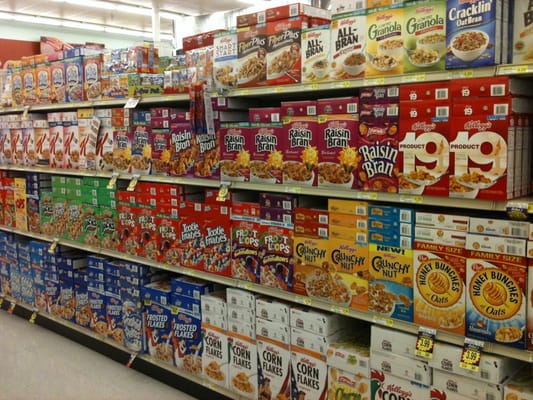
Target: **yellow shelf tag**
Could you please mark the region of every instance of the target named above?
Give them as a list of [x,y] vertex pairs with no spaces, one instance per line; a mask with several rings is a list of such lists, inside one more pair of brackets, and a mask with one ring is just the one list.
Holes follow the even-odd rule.
[[433,356],[433,354],[435,343],[436,330],[431,328],[419,327],[418,335],[415,350],[415,355],[426,358],[431,359]]
[[119,176],[119,174],[115,172],[112,175],[110,180],[107,185],[107,189],[111,190],[114,189],[115,189],[117,180]]
[[465,338],[465,340],[459,366],[464,369],[477,372],[480,368],[479,366],[481,358],[481,353],[484,346],[483,342],[475,340],[469,338]]
[[127,188],[127,191],[131,192],[134,191],[137,184],[140,178],[140,175],[136,174],[134,174]]

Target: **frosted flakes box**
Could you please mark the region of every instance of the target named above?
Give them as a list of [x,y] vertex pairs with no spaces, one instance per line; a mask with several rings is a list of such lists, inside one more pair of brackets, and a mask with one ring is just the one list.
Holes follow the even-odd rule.
[[329,79],[330,64],[329,60],[330,54],[330,28],[328,24],[310,28],[302,30],[302,83],[309,83],[323,81]]
[[289,349],[289,345],[263,336],[257,336],[257,349],[258,363],[257,367],[258,375],[258,391],[259,399],[278,398],[282,398],[289,399],[291,386],[291,353]]
[[325,400],[327,397],[327,378],[328,372],[327,368],[326,357],[316,352],[310,351],[298,346],[291,346],[291,400],[298,400],[304,398],[320,400]]
[[259,254],[260,282],[263,285],[289,291],[293,291],[293,230],[289,228],[265,225],[262,230],[260,237],[260,250]]
[[229,384],[229,366],[230,358],[228,338],[226,331],[211,325],[202,323],[203,350],[202,359],[203,376],[207,380],[215,385],[227,388]]
[[261,226],[259,222],[234,220],[232,223],[232,245],[231,276],[236,279],[239,279],[256,283],[259,281],[259,242]]
[[215,34],[213,48],[213,60],[214,64],[213,68],[215,88],[218,89],[223,89],[236,88],[238,79],[237,61],[238,59],[238,36],[236,30],[228,30],[230,31],[220,32]]
[[243,397],[254,400],[258,398],[258,358],[257,347],[255,339],[235,333],[229,333],[228,338],[230,350],[229,377],[229,388]]
[[360,161],[360,157],[358,153],[358,127],[359,119],[357,115],[353,114],[339,114],[337,115],[320,115],[318,118],[318,140],[317,144],[318,152],[318,186],[329,187],[336,189],[352,189],[357,187],[356,173]]
[[283,130],[281,135],[284,140],[283,167],[283,183],[310,186],[316,186],[318,181],[317,176],[317,169],[319,156],[317,147],[319,140],[317,130],[318,123],[316,117],[291,117],[287,116],[283,118]]
[[222,124],[220,130],[221,152],[220,169],[221,179],[224,181],[234,181],[247,182],[250,178],[250,166],[251,150],[253,144],[251,140],[249,125],[248,123],[240,123],[236,124]]
[[503,20],[504,10],[504,1],[499,0],[476,2],[466,2],[459,0],[447,1],[446,45],[449,50],[446,55],[446,69],[469,68],[499,64],[507,61],[508,32]]
[[251,138],[253,145],[251,153],[250,170],[250,182],[275,184],[276,183],[282,183],[282,172],[283,164],[282,141],[279,136],[282,129],[282,124],[251,124]]
[[90,311],[91,318],[90,323],[90,329],[95,332],[101,335],[107,335],[108,331],[107,321],[106,306],[106,299],[105,292],[93,287],[90,284],[88,287],[88,292]]
[[449,120],[449,108],[448,103],[419,101],[415,102],[400,103],[400,117],[402,121],[400,125],[398,164],[399,172],[399,194],[421,194],[448,197],[449,183],[449,166],[450,146],[448,142],[450,125]]
[[403,73],[405,39],[404,38],[404,11],[403,4],[397,4],[387,7],[377,8],[369,11],[367,15],[366,26],[367,33],[366,38],[367,42],[367,59],[365,76],[394,75]]
[[333,16],[330,27],[331,35],[330,54],[330,74],[329,76],[331,80],[339,80],[352,79],[356,77],[363,77],[365,73],[367,58],[366,60],[365,50],[367,34],[366,29],[366,12],[362,10],[338,14]]
[[125,337],[124,332],[124,325],[122,312],[123,308],[123,303],[121,298],[120,293],[110,291],[106,291],[106,314],[108,325],[108,334],[110,338],[121,345],[123,345]]
[[430,387],[385,373],[381,370],[373,369],[371,371],[371,398],[375,400],[402,399],[409,400],[428,399],[430,394]]
[[263,20],[263,23],[238,29],[238,43],[237,82],[238,87],[251,87],[255,86],[266,85],[267,69],[267,27]]
[[170,336],[172,328],[170,309],[157,303],[152,303],[148,305],[145,304],[144,321],[146,340],[146,349],[149,355],[162,362],[173,366],[174,353],[173,344]]
[[194,375],[200,376],[202,373],[202,341],[201,320],[198,315],[193,315],[177,308],[179,307],[171,307],[171,323],[173,347],[174,347],[174,362],[176,367]]
[[328,365],[328,399],[343,398],[370,398],[370,381],[369,377],[364,376],[348,371],[336,368]]

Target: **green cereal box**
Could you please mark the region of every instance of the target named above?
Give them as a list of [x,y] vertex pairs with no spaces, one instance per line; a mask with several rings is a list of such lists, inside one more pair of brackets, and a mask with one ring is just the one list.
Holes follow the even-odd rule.
[[99,217],[98,221],[99,225],[99,229],[98,229],[100,240],[100,246],[104,249],[112,250],[116,250],[118,246],[118,213],[116,207],[99,207]]
[[48,235],[54,235],[54,230],[53,220],[54,210],[53,203],[54,199],[51,191],[40,191],[40,200],[39,209],[41,224],[41,233]]
[[81,233],[78,241],[87,245],[92,246],[100,246],[100,241],[98,229],[99,223],[99,211],[98,207],[90,205],[84,204],[82,206],[82,218]]
[[58,175],[52,175],[51,179],[52,185],[53,188],[58,187],[66,187],[67,178],[66,176]]
[[66,239],[74,241],[79,241],[82,233],[82,205],[79,199],[77,200],[72,200],[68,199],[66,205],[67,203],[67,217],[66,228],[62,236]]
[[66,198],[70,200],[79,200],[82,196],[82,192],[81,187],[72,187],[68,186],[66,189]]
[[53,226],[52,229],[52,234],[57,237],[64,237],[67,228],[68,214],[68,203],[65,198],[53,196],[53,214],[51,222]]
[[104,188],[108,186],[109,180],[108,178],[90,177],[83,177],[83,186],[87,187],[100,188]]
[[66,180],[66,187],[68,188],[81,187],[83,184],[83,178],[81,177],[67,177]]

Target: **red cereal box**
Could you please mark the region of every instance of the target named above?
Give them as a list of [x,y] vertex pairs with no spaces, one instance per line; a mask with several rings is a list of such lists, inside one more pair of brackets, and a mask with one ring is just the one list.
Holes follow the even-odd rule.
[[399,172],[399,193],[410,194],[419,194],[448,197],[449,177],[449,158],[450,152],[448,140],[449,134],[449,106],[448,102],[422,101],[407,101],[400,103],[400,116],[402,123],[400,124],[399,151],[397,164]]
[[354,114],[339,114],[337,115],[320,115],[318,119],[318,140],[317,147],[319,152],[318,159],[318,186],[329,187],[341,189],[349,189],[356,188],[357,183],[356,174],[359,161],[358,149],[357,149],[359,117]]
[[212,133],[201,133],[195,134],[195,140],[197,145],[198,151],[194,164],[194,176],[196,177],[208,179],[220,179],[220,131],[216,131]]
[[237,71],[238,71],[237,82],[238,87],[248,87],[266,85],[267,71],[267,27],[264,23],[260,25],[254,25],[239,29],[237,34],[238,48]]
[[283,117],[283,123],[282,140],[285,140],[283,160],[283,183],[310,186],[316,186],[318,181],[318,159],[319,159],[317,146],[319,141],[317,128],[318,126],[318,118],[312,117]]
[[204,271],[214,274],[224,276],[231,276],[231,223],[228,215],[226,218],[222,216],[217,218],[210,218],[205,221],[204,226],[204,241],[205,245],[204,252]]
[[130,205],[120,204],[117,206],[118,216],[118,220],[117,229],[119,237],[119,242],[117,247],[117,251],[132,255],[136,255],[139,247],[139,228],[137,222],[137,215],[139,211],[137,207]]
[[251,154],[250,173],[250,182],[265,183],[282,183],[282,174],[283,162],[282,143],[280,139],[280,133],[283,126],[280,124],[252,124],[250,130],[250,134],[253,145]]
[[302,17],[296,17],[267,23],[267,32],[268,36],[267,47],[267,81],[268,85],[274,85],[293,84],[301,82],[301,39],[302,29],[307,28],[307,20]]
[[64,162],[63,167],[70,169],[78,169],[80,165],[80,150],[79,133],[77,117],[77,112],[65,112],[63,115],[63,135],[64,157]]
[[330,16],[330,12],[321,8],[315,7],[301,3],[295,3],[291,4],[269,8],[265,12],[266,20],[267,22],[296,17],[301,16],[311,17],[329,20]]
[[451,99],[452,95],[450,92],[450,83],[446,81],[436,82],[414,84],[405,84],[400,86],[399,91],[400,101],[428,101],[437,100],[446,101]]
[[154,175],[169,175],[169,170],[171,158],[171,150],[170,143],[171,137],[170,130],[162,129],[152,129],[151,139],[152,161],[152,169],[151,173]]
[[520,95],[531,96],[531,88],[521,79],[513,78],[506,76],[499,76],[495,77],[490,77],[466,79],[459,79],[450,81],[450,95],[452,98],[463,97],[499,97],[513,95]]
[[157,238],[157,229],[156,220],[157,210],[150,208],[140,208],[137,217],[137,223],[139,231],[139,244],[137,254],[138,256],[147,258],[153,260],[159,260],[159,246]]
[[317,115],[330,114],[357,114],[359,111],[359,98],[354,96],[350,96],[348,97],[341,97],[318,99],[317,102]]
[[260,236],[259,254],[260,274],[260,284],[266,286],[272,287],[287,291],[292,291],[293,285],[293,229],[289,228],[262,224],[262,230]]
[[231,270],[231,275],[233,278],[257,283],[259,282],[259,243],[261,227],[260,223],[256,221],[232,220],[232,247]]
[[113,152],[112,163],[114,171],[119,172],[127,173],[131,172],[132,154],[132,149],[131,134],[128,127],[117,127],[112,127],[113,133]]
[[184,217],[180,220],[179,237],[179,252],[181,256],[180,263],[180,267],[203,270],[204,266],[204,256],[205,244],[204,237],[205,233],[203,223],[196,217]]
[[360,102],[363,104],[368,103],[391,102],[395,102],[400,100],[400,85],[392,85],[390,86],[385,86],[367,87],[361,88],[359,92]]
[[177,214],[177,208],[173,214],[170,208],[166,207],[168,211],[160,210],[160,214],[156,217],[157,235],[157,240],[159,247],[159,256],[158,260],[163,263],[167,263],[171,265],[178,266],[180,262],[179,245],[178,241],[180,224]]
[[196,144],[196,140],[191,130],[191,122],[185,122],[183,123],[175,123],[171,125],[170,138],[170,146],[171,156],[169,170],[169,175],[174,176],[193,176],[193,171],[194,163],[198,153],[198,148]]
[[222,124],[220,129],[221,151],[221,158],[220,162],[221,174],[221,180],[226,181],[233,181],[248,182],[250,178],[250,161],[252,145],[250,134],[249,123],[237,123],[235,124]]

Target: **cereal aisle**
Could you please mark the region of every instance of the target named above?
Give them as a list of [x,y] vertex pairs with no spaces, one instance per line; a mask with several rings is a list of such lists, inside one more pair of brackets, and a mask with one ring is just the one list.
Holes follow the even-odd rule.
[[0,309],[61,333],[133,369],[139,370],[196,398],[279,400],[522,400],[533,399],[533,224],[532,211],[533,90],[530,83],[533,72],[532,7],[527,2],[434,0],[331,0],[314,6],[297,2],[232,13],[231,26],[184,37],[175,56],[167,56],[151,41],[123,48],[97,48],[88,44],[28,55],[7,64],[0,102]]

